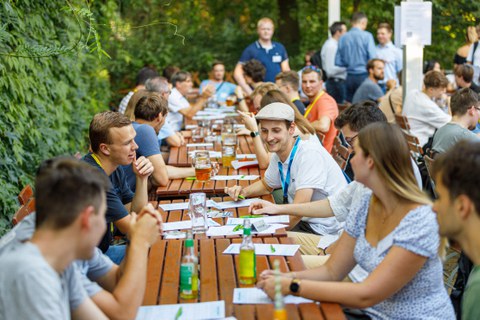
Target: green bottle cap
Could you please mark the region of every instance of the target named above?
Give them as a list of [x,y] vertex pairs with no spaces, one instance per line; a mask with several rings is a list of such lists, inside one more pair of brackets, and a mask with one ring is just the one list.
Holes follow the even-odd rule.
[[189,238],[191,239],[186,239],[185,242],[185,247],[190,248],[188,247],[192,247],[194,246],[193,239]]

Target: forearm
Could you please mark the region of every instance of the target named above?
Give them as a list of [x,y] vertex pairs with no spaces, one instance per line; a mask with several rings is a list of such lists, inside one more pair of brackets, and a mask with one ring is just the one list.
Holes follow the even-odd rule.
[[260,137],[258,136],[254,138],[253,139],[254,151],[256,155],[260,170],[261,169],[266,169],[268,166],[270,162],[270,154],[266,149]]
[[243,90],[245,94],[246,95],[250,95],[252,92],[252,90],[246,82],[246,81],[243,75],[243,68],[241,64],[237,64],[234,71],[234,78],[237,83]]
[[328,132],[330,126],[325,123],[325,122],[321,120],[317,120],[311,123],[314,128],[317,132],[325,133]]
[[162,186],[167,186],[169,181],[169,175],[167,169],[165,165],[164,165],[159,168],[160,167],[156,167],[153,174],[152,175],[151,181],[153,186],[156,187]]
[[144,177],[138,177],[137,175],[136,182],[136,189],[134,197],[132,200],[130,208],[130,212],[140,212],[143,207],[148,203],[148,181],[147,177],[143,178]]
[[241,193],[244,197],[252,197],[266,195],[271,193],[271,190],[269,190],[266,184],[261,180],[250,185],[242,190]]
[[174,134],[166,138],[167,144],[173,147],[180,147],[182,143],[181,140],[181,138],[176,134]]
[[184,115],[188,118],[190,119],[194,117],[198,111],[202,110],[207,98],[203,96],[200,96],[194,104],[189,108],[186,111]]
[[303,217],[324,218],[330,217],[334,216],[333,211],[327,199],[322,199],[324,200],[319,200],[314,202],[300,203],[287,204],[279,206],[279,210],[281,214],[286,214],[290,215]]
[[168,173],[168,177],[171,179],[180,179],[192,176],[195,176],[195,169],[192,167],[187,167],[181,168],[173,166],[168,165],[167,164],[166,169]]

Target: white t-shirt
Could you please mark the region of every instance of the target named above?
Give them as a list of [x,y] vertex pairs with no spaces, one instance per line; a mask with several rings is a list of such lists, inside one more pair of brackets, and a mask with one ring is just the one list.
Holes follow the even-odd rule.
[[168,100],[168,104],[169,112],[167,116],[167,120],[169,124],[170,124],[174,131],[180,131],[183,123],[183,115],[178,110],[184,109],[190,107],[190,105],[187,99],[175,88],[171,92]]
[[[348,185],[340,168],[328,152],[322,147],[315,143],[314,139],[306,141],[300,141],[291,167],[289,188],[288,189],[288,202],[293,203],[296,191],[303,189],[314,189],[311,201],[322,200]],[[339,223],[335,217],[328,218],[302,218],[303,221],[307,221],[315,232],[322,235],[327,234],[337,234],[339,230],[343,227],[342,223]],[[265,174],[265,181],[267,185],[274,189],[282,187],[278,163],[281,162],[277,154],[273,153],[268,167]],[[287,173],[290,155],[282,165],[284,178]]]
[[418,138],[421,146],[425,145],[430,137],[433,136],[435,130],[443,126],[447,123],[451,121],[451,116],[442,111],[438,105],[434,102],[424,93],[418,90],[412,90],[406,97],[402,110],[402,114],[408,118],[411,129],[411,133]]
[[470,47],[467,57],[467,61],[472,63],[475,66],[479,66],[480,68],[480,47],[477,47],[476,51],[475,49],[475,53],[473,53],[474,46],[473,43]]

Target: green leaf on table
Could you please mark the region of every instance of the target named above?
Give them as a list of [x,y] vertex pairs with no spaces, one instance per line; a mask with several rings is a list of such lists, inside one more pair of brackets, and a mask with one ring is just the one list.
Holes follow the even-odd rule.
[[244,228],[242,224],[238,224],[238,225],[234,227],[233,231],[235,232],[236,231],[242,230]]
[[175,316],[175,320],[181,319],[180,318],[183,312],[183,308],[181,307],[180,307],[177,312]]
[[276,250],[272,244],[271,243],[270,248],[271,252],[274,253],[276,252]]

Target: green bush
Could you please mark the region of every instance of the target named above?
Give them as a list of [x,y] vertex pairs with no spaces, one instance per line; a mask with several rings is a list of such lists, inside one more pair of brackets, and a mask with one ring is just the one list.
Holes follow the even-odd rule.
[[[32,182],[36,169],[42,160],[58,155],[73,154],[77,151],[85,151],[88,126],[90,119],[95,112],[105,109],[110,99],[110,87],[107,71],[102,68],[102,62],[97,55],[93,55],[89,52],[95,46],[88,48],[89,42],[86,36],[89,30],[80,12],[75,12],[68,8],[65,1],[58,0],[40,1],[4,1],[0,8],[0,109],[0,136],[2,140],[0,147],[0,234],[10,227],[11,218],[18,207],[16,196],[24,185]],[[85,3],[78,1],[77,6]]]

